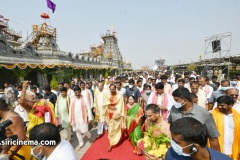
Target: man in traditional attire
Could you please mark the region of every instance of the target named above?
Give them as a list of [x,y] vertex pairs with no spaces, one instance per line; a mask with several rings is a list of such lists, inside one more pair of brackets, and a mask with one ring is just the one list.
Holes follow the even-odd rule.
[[69,119],[74,131],[76,131],[77,139],[78,137],[79,144],[76,149],[76,150],[80,150],[83,146],[84,144],[82,134],[85,134],[88,138],[90,143],[92,141],[91,136],[91,134],[88,129],[88,124],[90,124],[92,122],[93,118],[91,108],[88,100],[84,98],[81,94],[81,88],[77,87],[74,88],[75,96],[72,100],[71,98],[70,108]]
[[148,99],[147,105],[148,104],[155,104],[159,107],[160,111],[160,115],[164,118],[163,119],[167,121],[169,110],[170,112],[172,105],[173,107],[173,100],[172,96],[165,92],[164,89],[164,83],[162,82],[160,82],[155,85],[155,89],[156,91],[151,93]]
[[110,87],[110,93],[107,94],[104,104],[103,108],[104,110],[103,114],[105,117],[106,121],[108,125],[108,136],[110,143],[110,147],[109,145],[108,151],[111,151],[112,147],[119,143],[120,139],[121,141],[122,133],[122,128],[126,128],[126,125],[124,121],[123,121],[125,113],[124,112],[124,102],[123,97],[122,95],[117,93],[116,90],[116,86],[113,84],[111,84]]
[[15,107],[11,104],[14,104],[11,102],[14,102],[16,97],[15,96],[14,91],[12,87],[10,87],[8,83],[5,83],[4,85],[5,87],[4,92],[4,96],[6,101],[10,108]]
[[206,110],[208,109],[207,104],[207,97],[204,91],[200,89],[199,88],[199,83],[196,81],[195,81],[191,83],[190,86],[190,92],[196,95],[197,95],[198,99],[198,105],[206,109]]
[[99,138],[103,133],[103,129],[107,130],[107,125],[105,120],[105,116],[103,114],[103,104],[107,94],[107,91],[103,89],[104,85],[102,82],[99,82],[98,85],[98,90],[96,90],[94,94],[95,94],[94,96],[95,98],[94,103],[93,107],[94,105],[94,110],[96,115],[95,118],[98,123],[98,132],[97,130],[98,135],[97,138]]
[[70,96],[67,95],[67,89],[68,88],[64,87],[60,89],[61,96],[59,96],[55,105],[55,113],[56,117],[60,119],[63,130],[61,135],[63,140],[64,139],[65,139],[69,141],[71,140],[71,127],[69,123],[69,112],[70,100]]
[[38,100],[36,94],[32,92],[31,91],[26,93],[26,91],[28,87],[28,81],[24,81],[23,84],[22,92],[20,97],[19,104],[21,104],[23,108],[27,111],[28,115],[28,118],[29,122],[27,128],[27,138],[29,134],[29,132],[34,126],[42,123],[49,122],[55,124],[56,124],[56,118],[54,112],[54,107],[52,103],[44,99],[42,99]]
[[213,88],[211,86],[207,85],[206,81],[206,77],[202,76],[201,75],[198,79],[200,87],[200,89],[202,89],[205,93],[207,97],[208,102],[211,97],[213,92]]
[[162,80],[160,81],[164,83],[164,92],[170,95],[172,94],[172,88],[170,84],[168,83],[167,82],[168,76],[166,75],[161,75],[160,79]]
[[217,99],[217,108],[211,111],[212,115],[213,118],[216,124],[217,128],[220,133],[219,141],[220,147],[221,152],[227,155],[234,160],[238,160],[239,158],[240,150],[239,145],[240,147],[240,113],[239,113],[233,108],[234,102],[233,98],[229,96],[222,96]]
[[68,88],[67,89],[67,93],[69,97],[70,95],[70,98],[73,98],[75,96],[74,92],[71,88],[69,82],[65,82],[64,85],[64,87]]
[[89,101],[88,102],[91,108],[93,108],[93,98],[92,94],[90,90],[86,88],[86,86],[85,82],[81,81],[83,82],[80,82],[81,94],[84,98],[87,98],[85,99]]

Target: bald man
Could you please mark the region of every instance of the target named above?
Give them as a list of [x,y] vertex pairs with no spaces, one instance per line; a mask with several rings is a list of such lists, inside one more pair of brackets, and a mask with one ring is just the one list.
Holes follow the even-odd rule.
[[54,112],[54,107],[52,103],[44,99],[42,99],[38,100],[36,94],[32,92],[31,91],[26,93],[26,91],[28,87],[28,81],[24,81],[23,84],[22,92],[20,98],[19,104],[21,104],[23,108],[27,111],[28,115],[29,122],[27,128],[27,138],[30,130],[36,125],[46,122],[50,122],[54,124],[56,124],[56,120]]
[[236,111],[240,113],[240,103],[238,99],[239,97],[239,90],[235,88],[230,88],[232,89],[228,89],[226,93],[226,95],[232,97],[234,99],[234,103],[233,107]]

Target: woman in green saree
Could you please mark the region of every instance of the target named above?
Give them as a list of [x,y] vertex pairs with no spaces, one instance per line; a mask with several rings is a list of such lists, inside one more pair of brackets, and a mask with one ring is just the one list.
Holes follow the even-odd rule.
[[126,118],[127,130],[130,140],[131,144],[133,148],[133,152],[137,154],[141,154],[141,153],[137,146],[137,141],[142,138],[143,135],[141,131],[142,120],[143,114],[143,110],[139,104],[135,103],[134,104],[134,100],[133,96],[129,96],[128,99],[128,103],[125,107],[126,111]]

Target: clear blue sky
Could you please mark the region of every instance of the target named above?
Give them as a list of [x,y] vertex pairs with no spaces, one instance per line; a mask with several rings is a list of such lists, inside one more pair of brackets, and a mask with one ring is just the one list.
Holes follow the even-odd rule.
[[9,0],[7,1],[1,1],[0,8],[0,14],[11,20],[9,23],[11,27],[17,31],[22,31],[25,40],[27,33],[31,33],[33,24],[40,24],[45,21],[39,17],[42,12],[50,13],[51,20],[50,21],[52,26],[57,28],[58,32],[58,44],[61,50],[74,52],[78,52],[82,50],[89,50],[89,45],[100,43],[100,34],[114,27],[118,34],[119,44],[120,51],[125,59],[131,61],[134,68],[138,68],[143,65],[154,66],[155,59],[166,58],[166,64],[176,64],[180,62],[188,62],[198,60],[200,55],[204,52],[204,41],[206,37],[216,34],[227,32],[232,32],[232,50],[231,54],[240,54],[240,0],[52,0],[57,6],[54,15],[46,6],[46,0]]

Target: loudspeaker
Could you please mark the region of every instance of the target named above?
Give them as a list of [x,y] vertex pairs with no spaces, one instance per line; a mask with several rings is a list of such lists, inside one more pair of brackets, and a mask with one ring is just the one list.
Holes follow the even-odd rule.
[[211,42],[212,43],[212,47],[214,53],[215,52],[221,51],[221,41],[220,40],[216,40]]

